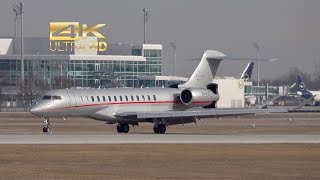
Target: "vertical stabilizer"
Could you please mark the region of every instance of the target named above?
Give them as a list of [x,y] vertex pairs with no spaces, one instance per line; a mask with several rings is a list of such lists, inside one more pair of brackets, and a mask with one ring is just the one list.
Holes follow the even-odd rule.
[[298,75],[297,77],[299,89],[302,93],[307,93],[308,91],[306,86],[304,82],[303,83],[303,79],[301,75]]
[[250,81],[252,73],[254,66],[254,62],[250,62],[246,67],[241,76],[240,79],[243,79],[245,81]]
[[187,82],[178,86],[180,88],[188,88],[192,87],[201,88],[206,88],[206,84],[207,85],[212,82],[215,76],[220,63],[226,55],[217,51],[212,50],[208,50],[204,52],[204,53],[199,64]]

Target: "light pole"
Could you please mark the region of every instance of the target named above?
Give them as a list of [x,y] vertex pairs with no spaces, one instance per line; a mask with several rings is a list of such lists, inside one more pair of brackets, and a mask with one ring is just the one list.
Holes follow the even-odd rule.
[[[15,5],[13,10],[16,14],[15,23],[16,24],[16,19],[17,21],[19,14],[21,18],[21,48],[21,85],[23,88],[25,84],[24,82],[25,78],[24,80],[24,46],[23,29],[23,7],[24,5],[21,1],[20,3]],[[15,36],[16,34],[16,25],[15,26]]]
[[256,42],[254,42],[253,45],[254,47],[257,51],[257,86],[261,85],[260,84],[260,47],[258,43]]
[[14,13],[14,37],[16,37],[16,22],[18,18],[18,10],[15,6],[13,9]]
[[16,22],[18,18],[18,9],[15,7],[13,7],[14,17],[14,32],[13,47],[13,54],[15,54],[15,47],[14,42],[17,34],[16,30],[17,24],[16,26]]
[[174,52],[174,71],[173,75],[176,76],[176,46],[175,41],[171,41],[173,42],[170,42],[170,46],[173,48]]
[[146,8],[143,9],[144,15],[144,39],[143,43],[146,44],[146,35],[147,31],[146,33],[147,29],[147,22],[151,15],[149,10]]
[[19,4],[21,16],[21,75],[22,87],[26,86],[25,85],[24,78],[24,45],[23,30],[23,4],[21,1]]
[[[258,92],[260,91],[258,90],[260,85],[260,47],[258,43],[256,42],[254,42],[253,45],[254,47],[257,51],[257,91],[258,89],[257,93]],[[258,103],[260,106],[260,96],[258,96]]]

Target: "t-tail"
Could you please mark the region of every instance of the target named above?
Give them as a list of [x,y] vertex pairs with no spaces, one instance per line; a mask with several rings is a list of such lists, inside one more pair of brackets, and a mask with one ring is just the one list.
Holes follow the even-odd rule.
[[212,50],[206,50],[203,55],[199,64],[191,76],[188,81],[183,84],[179,85],[179,88],[205,88],[208,84],[212,83],[215,76],[220,63],[226,56],[226,55],[220,52]]
[[[220,52],[213,50],[206,50],[203,55],[199,64],[187,82],[183,83],[185,84],[178,85],[179,88],[206,88],[208,84],[212,83],[215,76],[220,63],[223,60],[233,60],[237,61],[240,60],[244,60],[257,61],[257,59],[255,58],[232,57],[227,56],[224,54]],[[249,76],[251,77],[251,75],[253,67],[253,62],[252,65],[249,64],[246,70],[247,71]],[[259,59],[259,61],[276,61],[279,59]]]
[[245,81],[250,81],[252,73],[254,66],[254,62],[250,62],[246,67],[241,76],[240,79],[243,79]]

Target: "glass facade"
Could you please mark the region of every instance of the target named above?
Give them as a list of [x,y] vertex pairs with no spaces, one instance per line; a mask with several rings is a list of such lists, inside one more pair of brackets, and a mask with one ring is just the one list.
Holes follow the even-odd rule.
[[89,60],[74,60],[70,61],[70,68],[69,72],[70,76],[74,81],[74,86],[79,87],[92,87],[103,86],[108,87],[112,86],[131,87],[138,87],[137,76],[150,76],[161,75],[162,65],[162,50],[156,50],[144,49],[144,56],[146,59],[146,61],[121,61]]
[[[117,86],[126,87],[138,87],[139,83],[136,76],[156,76],[161,75],[162,69],[162,48],[160,44],[156,49],[138,48],[132,49],[131,54],[125,55],[112,55],[105,59],[104,60],[103,55],[94,55],[87,59],[86,60],[86,55],[73,55],[71,59],[69,55],[58,56],[50,55],[40,56],[42,55],[25,56],[25,77],[26,81],[31,81],[35,84],[42,84],[49,87],[51,89],[71,87],[113,87]],[[19,56],[2,56],[0,60],[0,78],[3,85],[10,86],[16,86],[20,84],[21,76],[21,61]],[[133,57],[140,57],[140,59],[136,61]],[[115,60],[111,59],[115,56]]]
[[187,81],[177,80],[151,80],[143,79],[138,81],[140,88],[141,86],[146,87],[168,87],[172,85],[178,84],[182,84],[186,82]]
[[[252,95],[250,94],[258,95],[262,96],[266,94],[266,86],[256,86],[246,85],[244,90],[245,95]],[[271,95],[278,95],[279,93],[279,87],[275,86],[269,86],[268,89],[268,94]]]

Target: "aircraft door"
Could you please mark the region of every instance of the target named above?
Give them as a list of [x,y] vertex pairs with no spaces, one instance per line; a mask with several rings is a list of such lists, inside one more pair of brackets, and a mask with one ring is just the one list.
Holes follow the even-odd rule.
[[75,95],[71,92],[66,93],[68,94],[70,103],[69,113],[72,115],[75,113],[75,108],[72,107],[76,106],[76,99]]

